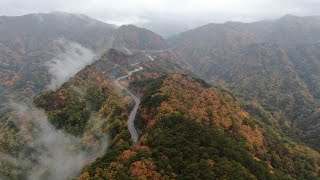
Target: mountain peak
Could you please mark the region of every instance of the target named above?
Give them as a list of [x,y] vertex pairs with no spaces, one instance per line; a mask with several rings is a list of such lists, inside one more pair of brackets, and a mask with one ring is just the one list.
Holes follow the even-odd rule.
[[167,48],[167,44],[165,40],[159,35],[151,31],[144,28],[141,28],[134,25],[123,25],[118,28],[116,33],[114,42],[113,47],[118,48],[138,49],[139,50],[160,50],[165,49]]
[[88,16],[84,14],[76,13],[72,13],[60,11],[54,11],[45,15],[52,15],[63,18],[73,17],[77,18],[86,19],[93,19]]
[[280,22],[287,21],[295,21],[300,19],[302,18],[294,15],[288,14],[287,14],[278,19]]
[[287,14],[283,16],[282,15],[281,19],[285,19],[294,18],[299,18],[299,17],[291,14]]

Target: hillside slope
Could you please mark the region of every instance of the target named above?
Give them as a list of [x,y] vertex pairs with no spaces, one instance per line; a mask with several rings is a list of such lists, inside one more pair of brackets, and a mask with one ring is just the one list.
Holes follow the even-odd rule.
[[[113,34],[116,28],[115,26],[98,21],[87,16],[60,12],[45,14],[30,14],[22,16],[0,16],[0,60],[0,97],[5,100],[8,99],[22,99],[26,97],[31,97],[35,94],[41,91],[50,84],[50,81],[59,69],[54,69],[49,72],[53,65],[61,69],[59,63],[64,64],[68,64],[63,67],[67,75],[71,68],[77,69],[78,64],[84,66],[93,61],[93,58],[96,53],[100,53],[104,50],[111,47],[113,39]],[[72,63],[72,67],[70,67],[70,60]],[[64,74],[59,72],[61,77]]]
[[[161,52],[147,53],[137,52],[131,55],[125,54],[112,48],[111,50],[102,55],[99,60],[83,69],[68,81],[55,91],[49,90],[45,91],[34,99],[35,105],[42,108],[46,111],[47,118],[40,119],[42,123],[49,121],[52,128],[61,133],[63,137],[71,137],[72,140],[66,142],[62,148],[67,148],[68,150],[56,148],[51,148],[49,143],[50,151],[46,150],[47,146],[37,145],[38,133],[42,131],[41,127],[35,126],[33,122],[45,115],[37,117],[30,117],[31,110],[22,112],[12,109],[1,116],[0,151],[0,174],[6,178],[19,179],[26,179],[30,174],[34,176],[32,179],[37,178],[54,179],[56,173],[62,173],[58,176],[67,177],[60,171],[65,171],[69,174],[74,175],[82,166],[82,164],[90,163],[99,153],[104,145],[108,143],[107,139],[119,133],[116,129],[109,128],[108,126],[115,122],[115,128],[121,123],[121,131],[124,130],[122,136],[130,143],[131,139],[126,123],[133,104],[132,98],[115,86],[114,80],[119,77],[125,75],[130,71],[139,67],[143,67],[143,71],[135,74],[135,78],[155,77],[172,72],[185,72],[176,62],[176,56],[169,52]],[[56,171],[51,167],[62,162],[60,154],[69,154],[68,158],[75,158],[74,162],[68,160],[68,168]],[[43,158],[53,158],[48,168],[41,164]],[[60,139],[52,139],[51,144],[60,143]],[[77,162],[85,153],[91,156],[85,156],[84,160]],[[73,171],[67,171],[72,168],[76,169]],[[76,142],[74,146],[71,142]],[[6,157],[10,157],[9,161]],[[19,158],[21,161],[15,160]],[[44,138],[48,137],[43,135]]]
[[[141,179],[210,179],[214,178],[239,179],[293,179],[297,178],[316,179],[318,174],[319,153],[296,143],[268,127],[242,109],[229,93],[219,91],[210,87],[201,80],[192,78],[186,75],[172,74],[151,80],[133,81],[130,87],[135,87],[143,93],[142,102],[136,124],[139,130],[140,136],[139,141],[131,147],[127,144],[126,140],[117,136],[113,139],[109,149],[104,156],[85,169],[80,179],[106,178],[111,179],[126,179],[130,178]],[[309,166],[313,168],[303,168]]]
[[[81,71],[56,91],[44,92],[34,100],[35,104],[45,110],[49,120],[56,128],[80,138],[87,147],[92,151],[98,148],[108,134],[110,139],[108,148],[104,155],[85,168],[79,178],[84,179],[106,178],[113,179],[133,178],[176,179],[218,178],[262,179],[266,178],[291,179],[316,179],[319,172],[319,154],[287,137],[278,129],[272,125],[265,123],[263,113],[257,110],[252,114],[243,109],[231,94],[211,87],[203,81],[179,73],[186,73],[176,63],[175,56],[169,52],[159,52],[152,54],[153,61],[143,52],[137,52],[131,55],[112,49],[98,61]],[[122,82],[141,97],[141,102],[135,122],[139,135],[139,140],[135,144],[131,139],[126,122],[133,105],[132,99],[114,86],[113,80],[125,74],[131,69],[142,66],[143,70],[134,74]],[[43,178],[51,176],[50,170],[41,170],[38,175]],[[14,142],[17,134],[13,133],[8,137],[12,138],[10,142]],[[4,165],[3,172],[12,167]]]
[[177,51],[189,64],[193,72],[212,84],[227,89],[237,95],[251,101],[255,101],[262,105],[265,109],[273,115],[275,122],[281,125],[284,131],[300,131],[302,138],[311,146],[319,150],[319,145],[316,140],[319,135],[317,130],[310,130],[319,126],[320,122],[316,115],[320,106],[318,93],[318,76],[319,68],[318,63],[320,59],[317,42],[319,38],[320,25],[320,21],[319,17],[297,17],[288,15],[277,20],[251,23],[242,23],[230,22],[223,24],[211,24],[189,31],[183,33],[168,40],[173,49]]

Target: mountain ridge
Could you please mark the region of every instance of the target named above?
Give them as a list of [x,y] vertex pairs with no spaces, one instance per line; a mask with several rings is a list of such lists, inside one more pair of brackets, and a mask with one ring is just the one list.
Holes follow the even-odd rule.
[[[214,24],[210,24],[181,34],[168,40],[171,47],[189,63],[193,72],[212,84],[226,88],[237,95],[257,102],[261,104],[267,109],[272,112],[285,131],[292,128],[302,132],[299,133],[310,134],[305,129],[307,125],[310,128],[318,125],[312,124],[302,125],[306,117],[311,117],[319,108],[319,97],[317,92],[319,67],[318,65],[320,57],[316,50],[318,46],[314,45],[320,37],[318,32],[320,32],[320,19],[316,17],[307,17],[303,18],[291,16],[288,16],[281,19],[270,21],[264,21],[252,23]],[[306,138],[302,135],[303,139],[314,148],[318,149],[318,144],[315,139],[311,143],[307,140],[310,136]],[[318,124],[319,122],[316,117],[312,122]],[[313,137],[319,136],[313,133]]]

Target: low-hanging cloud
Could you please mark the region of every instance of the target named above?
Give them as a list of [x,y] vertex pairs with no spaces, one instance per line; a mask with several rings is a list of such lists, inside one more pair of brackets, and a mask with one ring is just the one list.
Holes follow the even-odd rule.
[[61,86],[62,84],[68,80],[78,72],[84,68],[86,66],[92,63],[95,59],[95,54],[90,49],[86,48],[79,44],[74,42],[69,42],[65,40],[60,40],[59,44],[63,44],[64,48],[59,50],[58,55],[53,59],[46,64],[49,68],[49,73],[50,73],[52,77],[51,81],[49,85],[49,88],[54,90]]
[[[34,107],[15,103],[10,103],[18,117],[16,124],[21,125],[25,124],[18,121],[20,120],[27,121],[31,121],[34,125],[33,132],[33,139],[28,143],[28,147],[36,150],[36,154],[33,155],[36,163],[31,170],[28,176],[28,179],[33,180],[41,179],[56,180],[68,179],[78,174],[85,165],[94,160],[105,152],[107,145],[106,137],[101,139],[100,147],[94,151],[88,151],[87,148],[81,148],[81,139],[66,134],[56,129],[49,123],[45,114],[41,111]],[[20,130],[26,127],[19,127]]]

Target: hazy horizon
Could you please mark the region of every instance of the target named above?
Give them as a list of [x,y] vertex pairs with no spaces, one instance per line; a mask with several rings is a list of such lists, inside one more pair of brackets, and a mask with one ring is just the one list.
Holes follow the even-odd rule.
[[320,9],[320,2],[315,0],[296,0],[290,1],[260,0],[256,1],[252,0],[238,0],[234,1],[230,0],[223,1],[195,0],[187,0],[182,2],[178,0],[156,0],[152,1],[140,0],[132,1],[128,0],[112,1],[94,0],[89,3],[83,0],[78,1],[74,0],[65,1],[61,0],[52,1],[54,0],[43,1],[37,0],[24,1],[16,0],[2,0],[0,3],[0,15],[12,16],[16,16],[34,13],[48,13],[58,11],[71,13],[84,14],[104,22],[118,25],[129,24],[142,24],[158,22],[164,22],[183,23],[189,26],[210,23],[221,23],[230,21],[247,22],[252,22],[267,19],[276,19],[287,14],[299,16],[312,16],[319,15]]
[[[212,23],[218,24],[222,24],[230,22],[246,23],[250,23],[262,21],[276,20],[288,15],[299,17],[307,17],[320,16],[316,14],[312,15],[304,15],[288,14],[284,14],[278,17],[271,18],[259,19],[250,21],[232,20],[228,20],[223,22],[205,21],[207,22],[197,21],[193,24],[188,21],[186,22],[170,20],[167,21],[160,19],[158,21],[154,21],[150,22],[148,21],[142,22],[144,21],[133,23],[121,23],[114,21],[105,21],[105,20],[93,17],[88,14],[82,13],[63,11],[51,11],[49,12],[32,12],[24,14],[18,15],[0,15],[0,16],[15,17],[23,16],[33,14],[46,14],[63,13],[77,15],[84,15],[88,17],[108,24],[117,26],[128,25],[132,24],[142,28],[145,28],[163,36],[167,38],[180,33],[206,25]],[[169,27],[171,28],[166,28]]]

